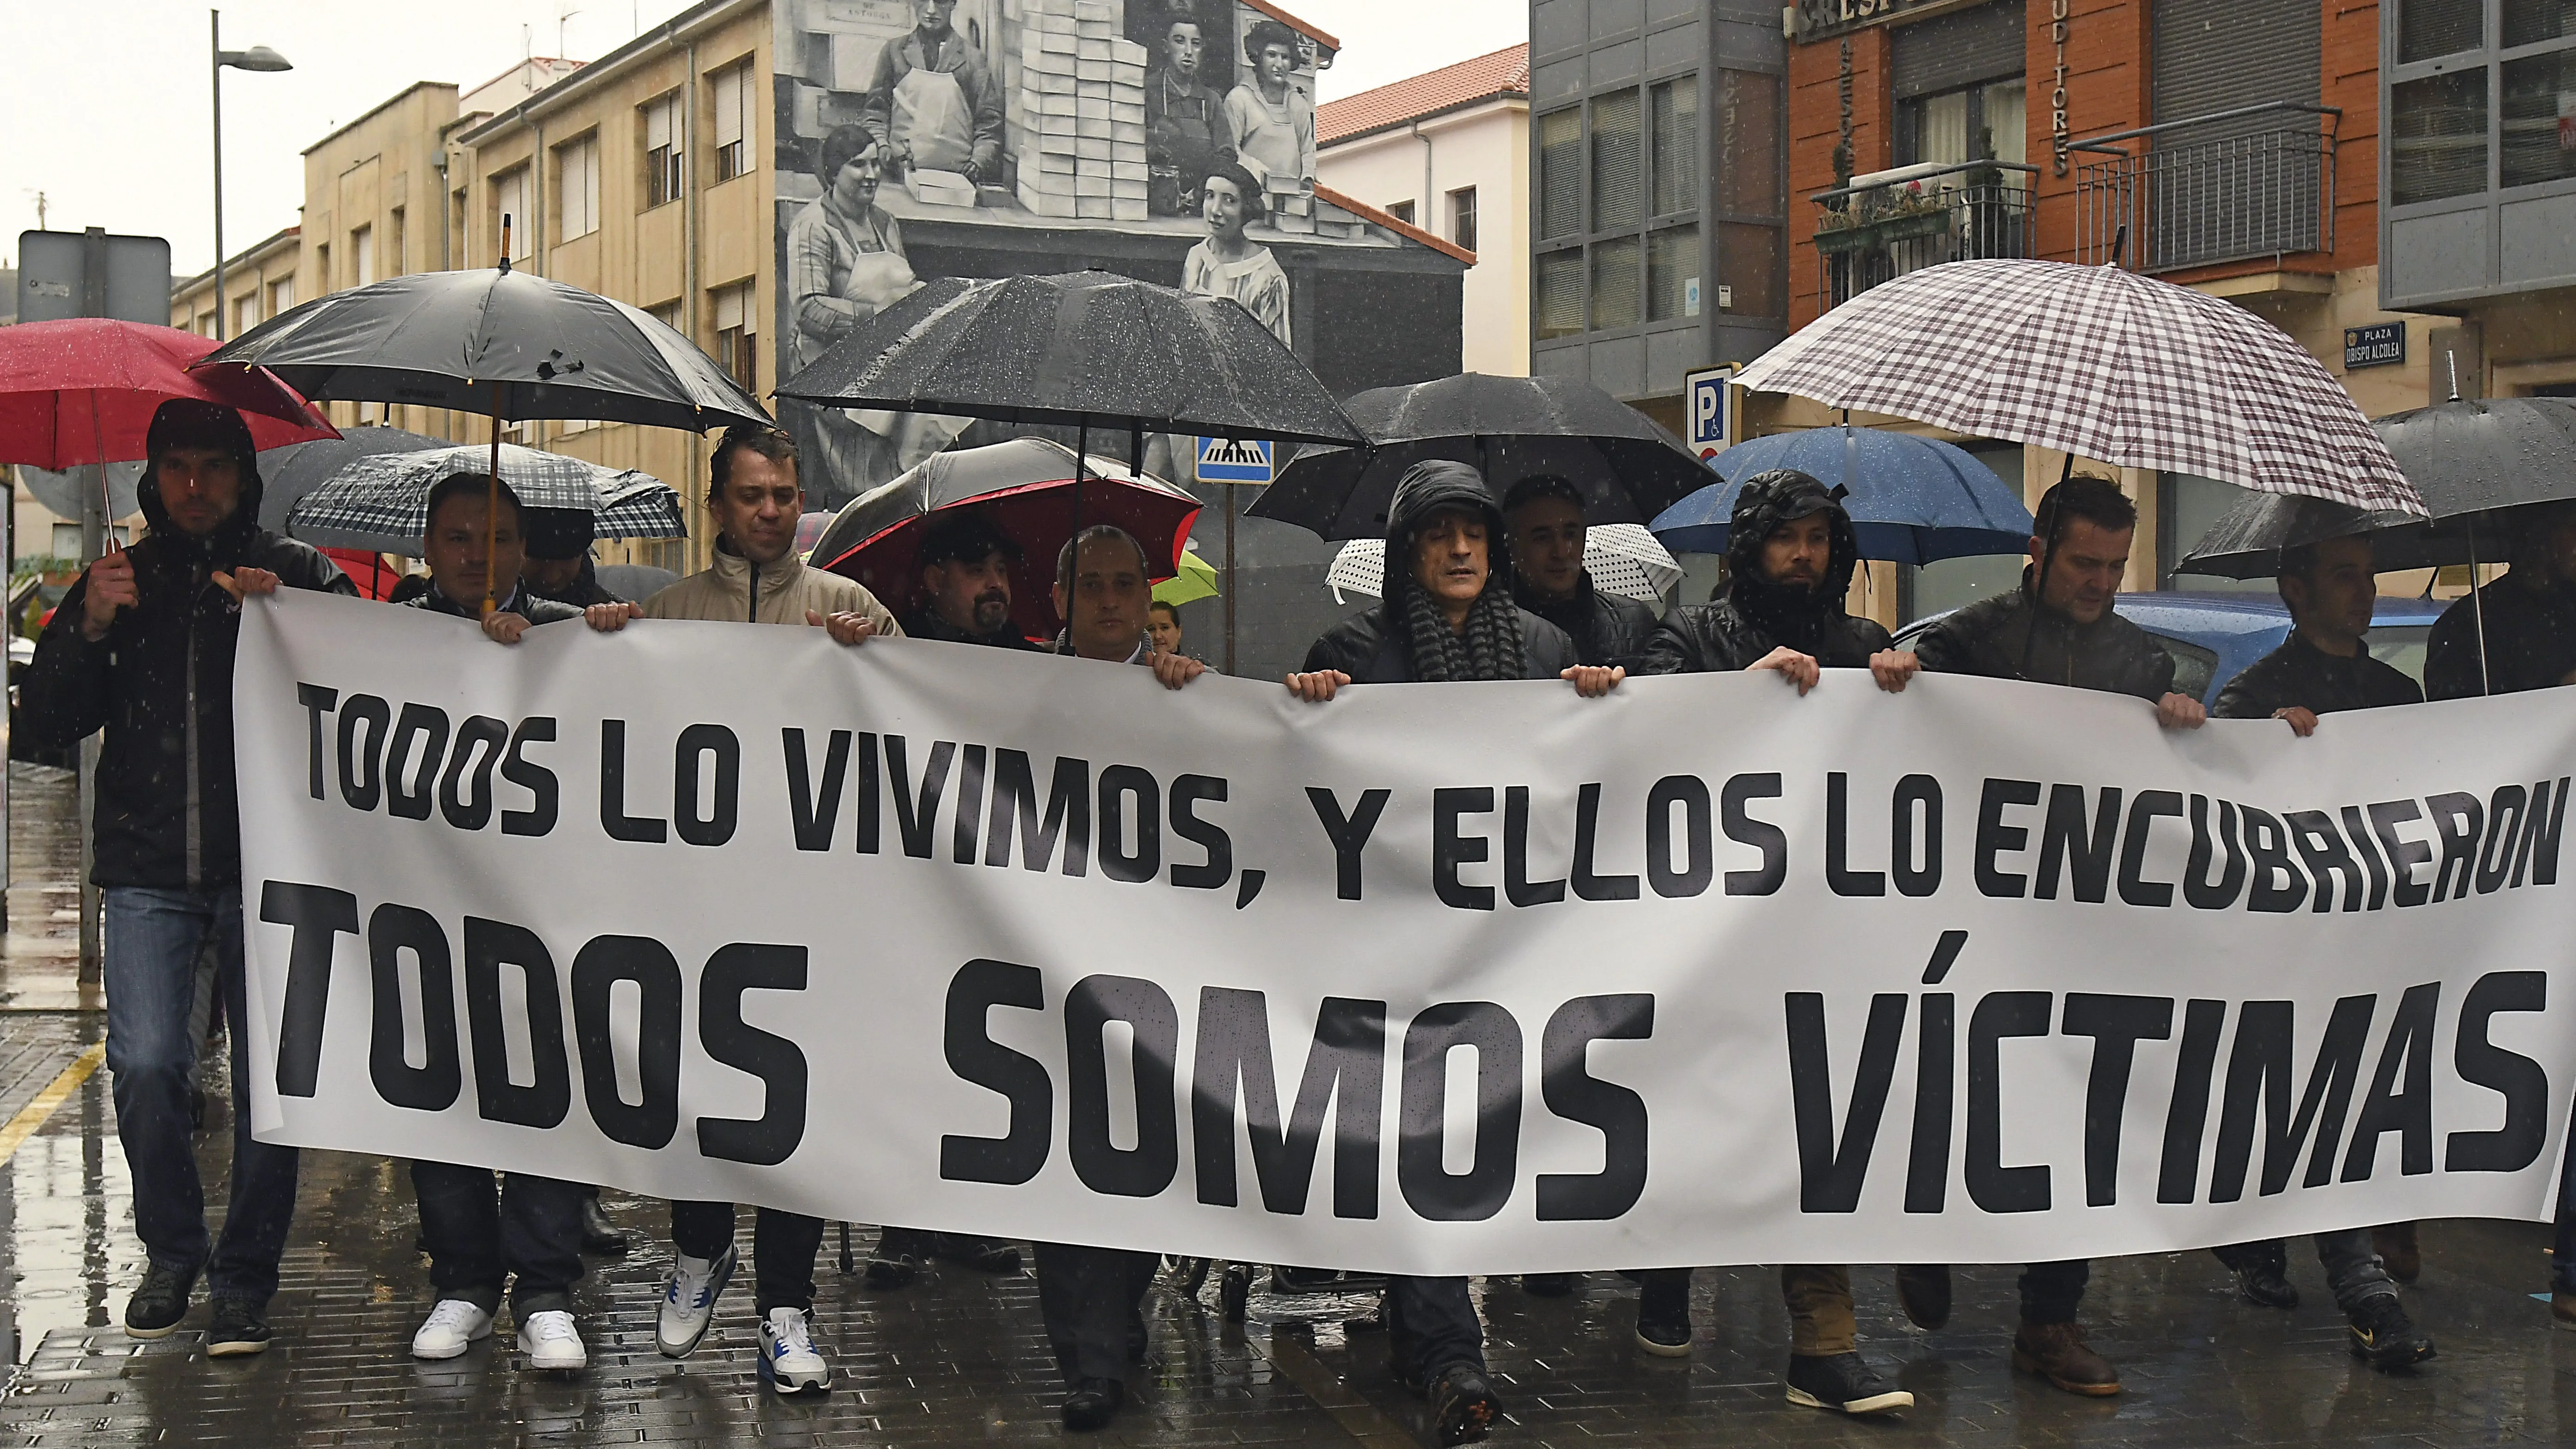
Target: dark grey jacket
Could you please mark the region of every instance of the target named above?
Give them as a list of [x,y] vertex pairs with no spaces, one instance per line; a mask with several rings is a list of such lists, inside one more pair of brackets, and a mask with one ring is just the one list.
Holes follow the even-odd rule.
[[170,525],[154,485],[140,491],[151,535],[128,549],[140,603],[119,613],[104,639],[93,643],[82,634],[88,578],[76,583],[58,607],[22,684],[19,723],[38,743],[62,749],[103,728],[106,734],[96,776],[94,884],[194,891],[231,887],[240,881],[239,822],[233,727],[233,671],[241,606],[209,579],[212,573],[250,566],[276,573],[285,587],[355,595],[355,588],[319,550],[256,526],[262,489],[254,466],[244,465],[241,499],[233,516],[205,539],[194,538]]
[[2401,671],[2373,657],[2365,646],[2353,659],[2325,654],[2294,630],[2284,644],[2235,676],[2222,690],[2210,712],[2215,718],[2264,720],[2283,708],[2300,707],[2318,714],[2423,702],[2423,690]]
[[2025,573],[2023,588],[1978,601],[1946,616],[1917,636],[1912,647],[1924,670],[1970,674],[2126,694],[2156,702],[2172,689],[2175,667],[2172,657],[2144,630],[2109,609],[2092,625],[2079,625],[2067,617],[2036,606]]
[[[1354,683],[1398,683],[1415,681],[1405,638],[1388,633],[1383,611],[1374,609],[1347,620],[1324,634],[1311,646],[1301,672],[1337,670],[1349,676]],[[1518,612],[1526,679],[1556,679],[1565,669],[1584,663],[1566,632],[1523,609]]]
[[1515,600],[1523,610],[1557,626],[1567,634],[1583,664],[1603,666],[1620,665],[1641,673],[1647,647],[1657,628],[1656,610],[1644,602],[1598,591],[1587,573],[1582,576],[1580,590],[1574,598],[1562,601],[1542,599],[1523,584],[1515,590]]

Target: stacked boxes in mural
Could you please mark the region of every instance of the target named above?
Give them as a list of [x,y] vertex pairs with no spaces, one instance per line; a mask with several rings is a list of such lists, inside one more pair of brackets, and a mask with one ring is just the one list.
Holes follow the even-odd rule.
[[1021,0],[1019,63],[1022,82],[1010,95],[1009,133],[1017,164],[1017,192],[1023,205],[1040,216],[1138,222],[1147,217],[1148,171],[1144,109],[1147,49],[1126,38],[1119,0]]

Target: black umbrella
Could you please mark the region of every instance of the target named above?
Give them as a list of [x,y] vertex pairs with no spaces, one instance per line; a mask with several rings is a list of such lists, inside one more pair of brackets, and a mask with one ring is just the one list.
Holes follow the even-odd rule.
[[[490,472],[498,488],[500,424],[529,418],[616,421],[701,431],[738,422],[770,424],[767,412],[688,339],[635,307],[513,269],[492,269],[409,274],[318,298],[270,319],[193,364],[194,368],[263,365],[313,400],[366,401],[444,408],[482,414],[492,419]],[[505,217],[502,252],[508,253],[508,223]]]
[[1020,424],[1332,443],[1357,443],[1362,437],[1325,388],[1281,342],[1231,298],[1197,296],[1109,272],[932,283],[880,312],[779,387],[776,395],[826,406],[933,412]]
[[[1127,432],[1131,470],[1142,474],[1145,434],[1163,432],[1294,442],[1356,445],[1363,435],[1290,349],[1232,298],[1198,296],[1104,271],[933,282],[882,310],[781,386],[775,395],[827,406],[931,412],[1020,424],[1076,427],[1073,532],[1082,526],[1080,479],[1094,428]],[[1232,667],[1234,508],[1227,506],[1227,664]]]
[[2220,518],[2176,567],[2176,571],[2244,580],[2271,577],[2278,573],[2281,553],[2286,549],[2359,534],[2373,534],[2378,568],[2389,570],[2425,566],[2409,556],[2426,545],[2428,525],[2414,515],[2388,510],[2366,510],[2324,499],[2297,495],[2251,494]]
[[1563,476],[1583,494],[1591,523],[1647,523],[1692,492],[1714,481],[1709,469],[1663,428],[1595,386],[1566,379],[1503,377],[1469,373],[1420,384],[1371,390],[1350,398],[1345,409],[1367,437],[1366,448],[1308,449],[1292,461],[1249,512],[1307,528],[1327,539],[1382,537],[1395,484],[1414,463],[1433,459],[1465,462],[1485,472],[1501,493],[1507,481],[1545,472]]
[[452,409],[504,420],[575,419],[625,422],[702,432],[737,422],[770,423],[769,414],[709,357],[676,331],[634,307],[545,278],[504,268],[410,274],[317,298],[258,326],[193,365],[201,369],[233,364],[263,365],[313,400],[370,401]]

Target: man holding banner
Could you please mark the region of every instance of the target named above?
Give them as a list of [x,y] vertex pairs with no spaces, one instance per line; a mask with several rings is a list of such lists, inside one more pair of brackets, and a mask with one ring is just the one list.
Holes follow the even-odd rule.
[[[20,722],[36,742],[64,749],[105,730],[96,776],[94,883],[104,891],[106,1046],[120,1136],[133,1182],[135,1227],[150,1261],[123,1314],[127,1335],[147,1340],[171,1334],[185,1314],[198,1273],[208,1271],[215,1309],[205,1344],[209,1356],[261,1353],[271,1338],[266,1316],[294,1207],[297,1151],[254,1139],[248,1046],[232,673],[244,595],[289,587],[354,595],[355,589],[319,551],[258,527],[262,485],[250,429],[234,409],[186,398],[162,402],[149,423],[140,505],[151,535],[92,564],[53,613],[24,682]],[[199,1174],[190,1136],[197,1042],[189,1028],[200,956],[211,947],[229,1033],[234,1119],[229,1203],[221,1239],[209,1249]]]

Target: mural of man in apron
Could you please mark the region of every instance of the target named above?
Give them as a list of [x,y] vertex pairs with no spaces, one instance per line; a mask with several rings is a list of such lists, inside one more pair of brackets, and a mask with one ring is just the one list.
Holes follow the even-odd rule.
[[1168,19],[1163,38],[1163,63],[1146,81],[1144,109],[1146,126],[1150,213],[1157,215],[1196,215],[1200,209],[1200,187],[1210,172],[1235,161],[1230,127],[1223,114],[1223,99],[1205,82],[1206,26],[1185,9]]
[[888,141],[896,167],[960,173],[978,182],[999,181],[1003,134],[1002,96],[982,58],[951,23],[958,0],[917,0],[915,30],[886,44],[877,61],[863,111],[864,124]]

